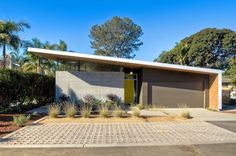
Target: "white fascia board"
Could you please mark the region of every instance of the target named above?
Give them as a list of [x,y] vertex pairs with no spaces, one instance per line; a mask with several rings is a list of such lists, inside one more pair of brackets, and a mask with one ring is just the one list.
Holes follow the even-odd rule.
[[165,68],[182,70],[189,71],[194,71],[204,73],[220,74],[223,72],[220,70],[206,68],[196,67],[179,65],[163,63],[155,62],[142,61],[140,60],[128,59],[112,57],[96,55],[87,54],[83,54],[75,52],[62,51],[43,49],[37,48],[33,48],[29,47],[28,50],[28,52],[36,53],[41,54],[48,54],[53,55],[68,56],[78,58],[79,61],[79,58],[86,58],[86,59],[106,61],[121,63],[126,63],[143,66],[147,66],[155,68]]

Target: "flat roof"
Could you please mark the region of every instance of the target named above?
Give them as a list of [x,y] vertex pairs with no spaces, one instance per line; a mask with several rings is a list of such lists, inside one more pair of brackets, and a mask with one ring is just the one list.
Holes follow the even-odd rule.
[[34,48],[29,47],[27,52],[33,53],[38,56],[52,60],[69,61],[84,61],[98,63],[109,64],[114,65],[118,65],[129,68],[140,68],[144,67],[153,68],[164,69],[177,71],[181,71],[208,74],[221,74],[222,70],[211,69],[207,68],[196,67],[180,65],[171,64],[155,62],[144,61],[132,59],[119,58],[106,56],[96,55],[77,53],[79,52],[70,52],[66,51],[50,50],[46,49]]

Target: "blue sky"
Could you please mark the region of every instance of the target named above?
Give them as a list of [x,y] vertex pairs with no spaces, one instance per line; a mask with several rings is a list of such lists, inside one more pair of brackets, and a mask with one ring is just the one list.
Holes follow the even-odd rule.
[[27,30],[23,33],[21,33],[21,37],[26,40],[36,37],[44,41],[48,41],[52,43],[58,42],[60,38],[68,44],[69,50],[92,54],[94,50],[90,48],[90,40],[88,36],[91,26],[97,24],[101,24],[110,19],[114,16],[127,17],[131,18],[135,23],[141,26],[144,33],[141,39],[144,43],[136,53],[135,59],[138,59],[151,61],[159,55],[161,51],[170,49],[179,41],[185,37],[190,35],[204,28],[210,27],[225,28],[236,30],[236,13],[235,8],[236,4],[236,0],[82,0],[10,0],[1,1],[0,19],[24,20],[30,23],[31,29]]

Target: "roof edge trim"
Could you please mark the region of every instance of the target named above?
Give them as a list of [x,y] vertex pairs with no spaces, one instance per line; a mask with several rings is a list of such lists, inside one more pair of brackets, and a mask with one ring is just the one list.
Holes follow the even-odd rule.
[[96,55],[88,54],[84,54],[76,52],[60,51],[56,50],[52,50],[36,48],[28,47],[28,52],[39,54],[45,54],[65,56],[69,56],[77,58],[86,58],[90,59],[99,60],[122,63],[127,63],[136,65],[147,66],[158,68],[164,68],[182,70],[188,71],[192,71],[204,73],[223,74],[221,73],[224,71],[220,70],[207,68],[197,67],[187,66],[181,65],[171,64],[156,62],[143,61],[139,60],[131,59],[120,58],[105,56]]

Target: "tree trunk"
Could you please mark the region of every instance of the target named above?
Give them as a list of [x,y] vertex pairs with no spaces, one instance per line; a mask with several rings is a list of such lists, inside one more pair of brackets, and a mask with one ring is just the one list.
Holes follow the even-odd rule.
[[3,66],[4,70],[6,66],[6,46],[7,45],[3,44]]
[[41,71],[40,58],[39,56],[37,59],[37,62],[36,71],[38,74],[42,74]]

